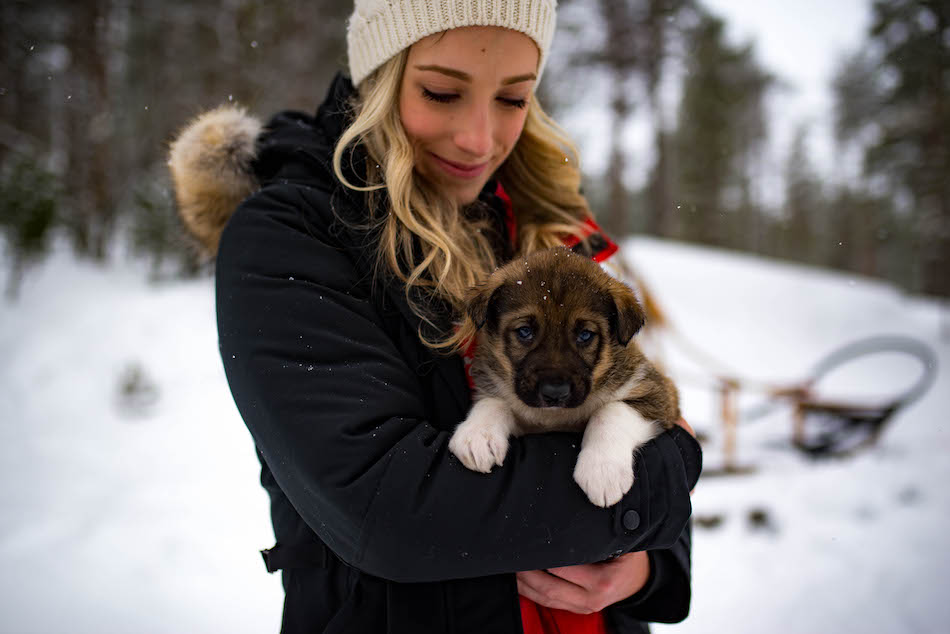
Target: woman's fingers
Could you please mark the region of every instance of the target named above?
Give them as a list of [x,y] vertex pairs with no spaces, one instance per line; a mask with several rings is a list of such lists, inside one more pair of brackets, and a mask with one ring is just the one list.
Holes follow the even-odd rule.
[[577,565],[546,569],[549,574],[558,577],[584,589],[589,589],[594,587],[597,581],[597,572],[596,565],[586,564],[588,565]]
[[[592,612],[601,610],[607,606],[631,596],[642,589],[648,581],[651,571],[649,558],[646,552],[640,551],[622,555],[608,561],[549,569],[547,577],[539,580],[546,584],[541,590],[546,590],[559,600]],[[558,579],[566,585],[558,584]],[[539,589],[535,583],[535,590]]]
[[564,610],[580,614],[589,614],[598,610],[590,604],[588,593],[582,588],[568,581],[544,571],[525,571],[516,574],[518,593],[537,603],[546,607]]

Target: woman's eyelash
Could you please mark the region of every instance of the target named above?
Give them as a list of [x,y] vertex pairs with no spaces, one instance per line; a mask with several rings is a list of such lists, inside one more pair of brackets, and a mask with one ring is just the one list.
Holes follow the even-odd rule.
[[500,98],[499,96],[500,101],[510,106],[522,109],[526,107],[527,103],[527,99],[514,99]]
[[429,100],[440,103],[449,103],[458,97],[454,94],[436,93],[431,91],[423,87],[423,97]]
[[[423,97],[431,101],[444,104],[453,102],[458,98],[458,94],[448,93],[439,93],[433,92],[423,87]],[[500,97],[498,99],[505,105],[522,109],[526,107],[527,103],[527,99],[512,99]]]

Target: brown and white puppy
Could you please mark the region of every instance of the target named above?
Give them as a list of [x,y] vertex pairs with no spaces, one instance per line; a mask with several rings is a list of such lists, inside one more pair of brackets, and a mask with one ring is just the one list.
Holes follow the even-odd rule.
[[560,247],[517,259],[494,272],[487,282],[472,290],[467,312],[478,329],[476,350],[472,368],[476,400],[466,420],[456,428],[448,448],[470,469],[486,473],[504,461],[510,436],[551,431],[583,431],[582,444],[573,477],[593,503],[604,508],[618,502],[634,483],[634,451],[679,419],[678,395],[673,383],[650,363],[631,339],[644,324],[644,313],[632,290],[586,257]]

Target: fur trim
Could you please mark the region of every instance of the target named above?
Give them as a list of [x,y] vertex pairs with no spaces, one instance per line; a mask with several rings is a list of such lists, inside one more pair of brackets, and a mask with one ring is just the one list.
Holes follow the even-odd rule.
[[258,188],[250,165],[256,156],[257,140],[262,130],[262,122],[246,113],[245,109],[232,106],[222,106],[201,115],[187,125],[170,146],[168,165],[171,172],[180,216],[188,232],[197,240],[208,255],[212,256],[216,253],[221,232],[238,204]]

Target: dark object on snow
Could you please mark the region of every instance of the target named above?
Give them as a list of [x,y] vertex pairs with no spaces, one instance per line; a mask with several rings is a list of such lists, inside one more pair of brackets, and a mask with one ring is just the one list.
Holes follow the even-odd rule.
[[117,394],[118,406],[121,413],[128,418],[143,418],[148,415],[159,398],[159,391],[157,386],[138,362],[130,362],[123,370],[119,378]]
[[705,529],[717,529],[724,523],[724,515],[717,513],[712,514],[695,515],[693,519],[696,526]]
[[767,509],[760,507],[756,507],[749,510],[747,514],[747,519],[748,525],[751,530],[775,533],[778,529],[772,519],[771,513]]

